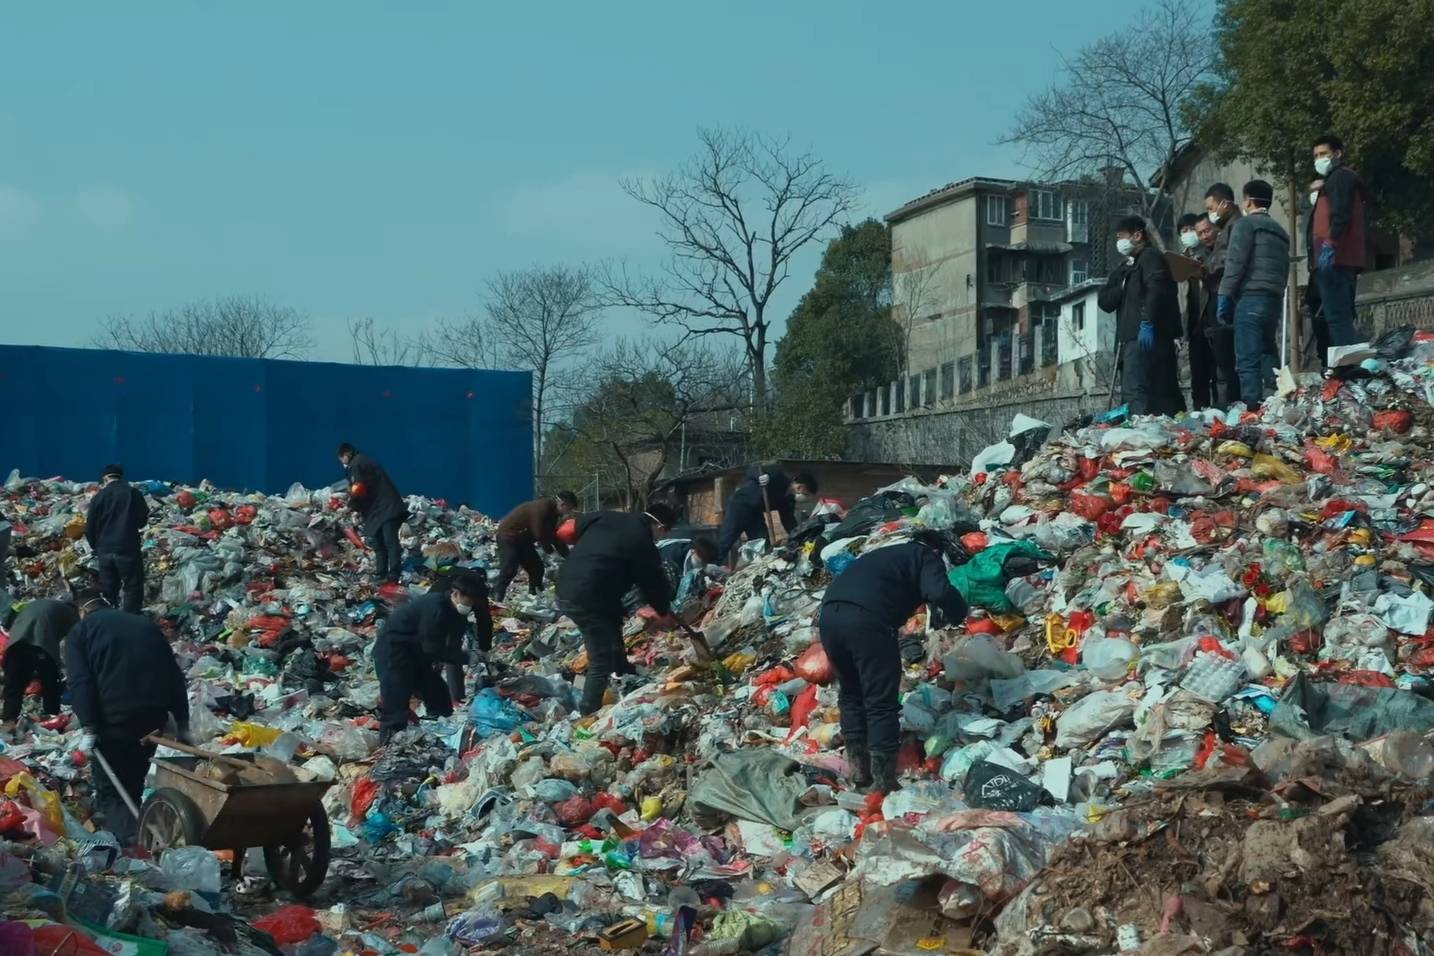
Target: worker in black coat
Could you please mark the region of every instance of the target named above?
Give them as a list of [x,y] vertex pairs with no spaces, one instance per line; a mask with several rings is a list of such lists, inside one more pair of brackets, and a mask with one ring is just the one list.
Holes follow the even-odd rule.
[[28,603],[19,611],[9,630],[9,643],[4,654],[3,711],[0,715],[0,730],[11,731],[21,713],[25,692],[32,680],[38,679],[41,685],[42,713],[49,717],[59,713],[63,686],[61,678],[61,642],[79,622],[79,613],[74,603],[66,600],[40,599]]
[[733,549],[744,535],[748,541],[767,540],[769,536],[767,521],[768,505],[777,512],[784,530],[789,534],[797,525],[795,510],[797,497],[808,498],[816,494],[817,486],[813,476],[804,472],[792,479],[778,466],[758,465],[750,469],[743,483],[735,490],[726,503],[718,537],[718,549],[723,561],[729,561]]
[[[81,619],[64,642],[65,667],[73,708],[84,732],[79,749],[88,754],[97,748],[134,804],[138,805],[155,746],[145,741],[147,734],[164,731],[172,716],[179,738],[189,743],[189,712],[185,677],[163,632],[150,619],[109,608],[103,596],[93,591],[76,598]],[[98,767],[91,769],[97,816],[124,846],[132,842],[136,823],[108,776]]]
[[442,658],[444,675],[453,700],[458,703],[466,698],[466,683],[464,675],[464,665],[469,658],[469,645],[464,639],[471,634],[471,642],[485,658],[492,649],[493,631],[490,600],[486,571],[480,568],[460,568],[454,577],[443,583],[442,589],[450,592],[460,579],[469,590],[457,607],[460,611],[467,606],[472,618],[472,627],[457,634],[450,634]]
[[1131,415],[1174,414],[1185,409],[1184,397],[1180,390],[1176,341],[1181,336],[1178,291],[1166,257],[1151,240],[1145,220],[1138,216],[1128,216],[1117,222],[1116,249],[1125,260],[1112,271],[1098,294],[1099,309],[1116,314],[1120,358],[1122,399]]
[[475,609],[486,608],[486,585],[481,576],[466,571],[456,574],[448,590],[435,590],[401,606],[388,618],[374,646],[373,658],[380,684],[381,706],[381,739],[386,742],[408,726],[411,699],[419,696],[429,717],[444,717],[452,715],[454,694],[439,672],[439,665],[461,665],[467,661],[462,642],[470,627],[469,620]]
[[955,553],[955,547],[946,535],[924,531],[912,542],[882,547],[862,555],[833,580],[825,595],[819,618],[820,639],[837,677],[842,731],[854,783],[888,792],[897,788],[896,765],[899,742],[901,659],[898,631],[923,602],[952,626],[965,619],[967,603],[949,581],[942,552]]
[[361,516],[363,533],[374,554],[374,578],[376,582],[397,583],[401,574],[403,554],[399,539],[399,527],[410,517],[405,502],[388,473],[373,459],[357,451],[353,445],[345,443],[339,447],[338,456],[347,473],[351,508]]
[[125,611],[137,614],[142,610],[144,599],[144,568],[141,550],[141,533],[150,520],[150,510],[142,494],[125,480],[123,468],[117,464],[105,466],[99,492],[89,502],[86,518],[86,537],[96,556],[96,568],[99,588],[111,606],[122,606]]
[[578,541],[560,573],[556,595],[561,609],[580,629],[588,659],[580,708],[582,715],[592,714],[600,708],[612,673],[632,673],[623,642],[624,594],[635,585],[649,605],[660,615],[660,623],[675,624],[670,612],[672,589],[655,543],[675,522],[672,510],[663,504],[652,504],[641,514],[605,511],[585,515],[577,521]]

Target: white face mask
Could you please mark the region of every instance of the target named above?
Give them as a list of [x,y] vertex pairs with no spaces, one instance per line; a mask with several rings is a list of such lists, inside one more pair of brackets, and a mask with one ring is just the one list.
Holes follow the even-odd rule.
[[1200,241],[1197,234],[1193,230],[1181,232],[1181,242],[1184,248],[1188,249],[1192,249],[1198,246]]
[[1319,175],[1324,176],[1328,174],[1333,167],[1334,161],[1332,157],[1326,156],[1314,159],[1314,166]]
[[462,616],[468,616],[472,611],[472,605],[455,600],[453,603],[455,610]]
[[1218,224],[1221,220],[1222,217],[1218,211],[1210,211],[1208,214],[1209,221],[1213,224]]
[[1118,238],[1116,242],[1116,247],[1119,254],[1123,256],[1130,256],[1134,249],[1134,243],[1131,239],[1125,238]]

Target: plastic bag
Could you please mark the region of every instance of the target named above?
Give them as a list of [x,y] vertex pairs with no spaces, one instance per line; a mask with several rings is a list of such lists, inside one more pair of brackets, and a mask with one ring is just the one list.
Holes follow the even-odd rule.
[[821,643],[815,641],[804,651],[795,664],[796,673],[809,683],[826,686],[834,680],[834,670]]
[[314,910],[302,905],[287,905],[253,922],[253,927],[269,934],[278,945],[284,946],[302,943],[321,931],[321,927]]
[[471,724],[479,738],[485,738],[496,735],[507,735],[525,720],[523,715],[512,703],[501,698],[493,688],[483,688],[476,696],[470,708]]
[[64,815],[59,795],[43,787],[26,771],[12,777],[6,784],[4,792],[7,797],[15,798],[23,791],[30,807],[39,813],[43,821],[54,834],[64,833]]
[[1122,680],[1129,672],[1129,665],[1139,654],[1138,648],[1130,641],[1119,638],[1092,637],[1084,642],[1081,647],[1081,661],[1084,666],[1102,680],[1107,681]]
[[1087,745],[1114,728],[1131,725],[1136,703],[1120,690],[1094,691],[1080,699],[1060,714],[1056,722],[1056,746],[1065,749]]
[[284,731],[277,728],[272,728],[249,722],[239,721],[234,723],[230,729],[228,736],[243,747],[257,748],[272,745]]
[[160,859],[160,866],[170,888],[174,890],[187,890],[218,895],[222,888],[222,875],[219,861],[211,851],[202,847],[180,846],[165,850]]
[[965,778],[963,786],[966,801],[970,806],[980,809],[1026,812],[1034,809],[1041,801],[1045,792],[1042,788],[1007,768],[986,760],[979,760],[972,764]]
[[1053,556],[1030,541],[999,542],[972,556],[970,560],[948,571],[948,579],[972,607],[979,607],[998,612],[1008,612],[1014,609],[1006,593],[1007,574],[1005,568],[1007,561],[1013,558],[1021,558],[1037,561],[1051,561]]

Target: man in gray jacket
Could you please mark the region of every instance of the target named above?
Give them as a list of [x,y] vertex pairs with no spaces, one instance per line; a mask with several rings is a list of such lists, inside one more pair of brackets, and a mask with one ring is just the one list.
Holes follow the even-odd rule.
[[1232,225],[1224,272],[1219,288],[1217,319],[1223,325],[1233,324],[1236,359],[1242,401],[1252,409],[1263,401],[1266,379],[1272,379],[1279,352],[1277,337],[1283,293],[1287,283],[1290,260],[1289,237],[1284,228],[1268,214],[1273,198],[1273,188],[1269,182],[1254,179],[1243,187],[1245,216]]

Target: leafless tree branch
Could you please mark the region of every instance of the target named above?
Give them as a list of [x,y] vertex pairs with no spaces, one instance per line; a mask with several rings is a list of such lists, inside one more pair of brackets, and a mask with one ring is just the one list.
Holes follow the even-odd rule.
[[113,315],[101,321],[101,332],[93,340],[96,347],[155,353],[257,358],[302,358],[314,347],[308,317],[293,309],[250,297],[231,296],[211,301],[191,303],[164,313],[151,313],[144,317]]
[[354,364],[380,366],[418,366],[429,364],[427,341],[423,334],[406,339],[394,327],[382,327],[371,317],[350,320],[348,324]]

